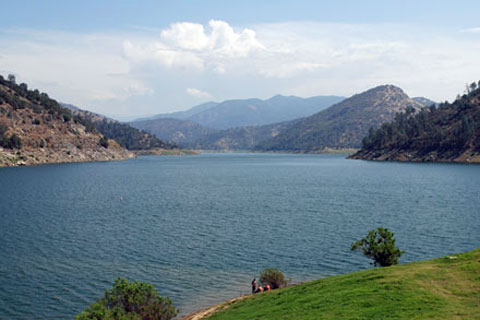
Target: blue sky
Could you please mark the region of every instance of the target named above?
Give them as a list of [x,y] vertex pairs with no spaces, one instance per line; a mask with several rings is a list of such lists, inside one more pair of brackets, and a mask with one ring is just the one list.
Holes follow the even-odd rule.
[[411,96],[423,95],[436,100],[450,100],[463,89],[465,83],[479,79],[480,23],[478,17],[479,1],[189,1],[45,1],[10,1],[2,6],[5,12],[0,20],[0,74],[14,73],[18,79],[49,93],[54,98],[94,111],[122,118],[181,110],[206,101],[253,97],[266,98],[276,94],[307,96],[331,94],[349,96],[374,86],[389,83],[400,86]]

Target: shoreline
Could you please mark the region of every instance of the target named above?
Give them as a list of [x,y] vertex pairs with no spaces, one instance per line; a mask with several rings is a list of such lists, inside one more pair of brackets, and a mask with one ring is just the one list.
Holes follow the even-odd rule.
[[200,320],[206,318],[204,317],[210,316],[217,312],[222,310],[225,308],[230,306],[235,303],[243,300],[253,295],[254,294],[247,294],[234,298],[230,299],[226,301],[207,307],[201,309],[190,313],[178,319],[181,320]]
[[[180,320],[201,320],[227,308],[234,304],[238,302],[257,295],[257,293],[248,293],[250,294],[245,294],[210,306],[191,312],[177,319]],[[305,283],[306,282],[300,282],[296,283],[287,284],[285,287],[274,290],[280,290],[296,286],[297,285]],[[264,294],[267,292],[263,292],[259,294]],[[319,279],[309,280],[314,281]]]

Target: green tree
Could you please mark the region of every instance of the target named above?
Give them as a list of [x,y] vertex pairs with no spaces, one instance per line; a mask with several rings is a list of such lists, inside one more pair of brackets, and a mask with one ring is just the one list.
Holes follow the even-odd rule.
[[81,313],[75,317],[75,320],[108,320],[169,320],[175,317],[178,313],[178,309],[175,308],[169,298],[160,296],[151,284],[147,284],[143,282],[129,282],[121,277],[115,280],[114,288],[111,290],[106,290],[104,296],[91,305]]
[[275,289],[286,286],[287,284],[284,274],[280,271],[274,268],[265,268],[261,273],[259,279],[260,283],[263,285],[269,284],[272,289]]
[[351,244],[351,251],[361,249],[366,256],[374,260],[374,266],[379,265],[383,267],[397,264],[400,257],[404,252],[395,247],[394,233],[390,232],[387,228],[378,227],[377,230],[370,230],[366,237],[356,242]]

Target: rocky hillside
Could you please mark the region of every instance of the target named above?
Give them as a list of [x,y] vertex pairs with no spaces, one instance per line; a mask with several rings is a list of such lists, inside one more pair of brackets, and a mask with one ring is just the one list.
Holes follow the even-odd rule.
[[368,134],[369,127],[377,128],[382,124],[393,120],[396,113],[406,111],[408,107],[417,110],[423,109],[423,105],[409,98],[400,88],[390,85],[383,85],[353,96],[327,109],[302,119],[283,132],[272,138],[257,145],[254,149],[264,151],[320,152],[326,148],[360,148],[362,139]]
[[417,102],[425,106],[426,107],[428,107],[432,105],[437,105],[438,103],[427,98],[423,97],[413,97],[412,99]]
[[436,161],[459,162],[475,162],[480,163],[480,89],[476,83],[471,83],[468,94],[458,98],[454,103],[443,103],[437,107],[433,106],[418,112],[411,110],[404,114],[398,115],[393,122],[386,123],[377,130],[371,130],[368,136],[363,139],[362,149],[350,158],[357,159],[380,160],[413,161]]
[[133,127],[128,124],[117,121],[99,114],[84,110],[69,104],[61,104],[62,106],[67,108],[88,127],[92,127],[109,139],[113,139],[119,144],[129,150],[134,151],[146,150],[163,149],[170,150],[176,148],[176,145],[168,142],[164,142],[155,136],[145,131]]
[[50,99],[46,93],[41,93],[37,90],[29,90],[26,84],[17,85],[13,76],[6,80],[0,75],[0,166],[30,165],[48,163],[94,161],[123,160],[134,155],[113,141],[106,138],[101,134],[83,124],[81,120],[73,116],[71,111],[62,107],[54,100]]

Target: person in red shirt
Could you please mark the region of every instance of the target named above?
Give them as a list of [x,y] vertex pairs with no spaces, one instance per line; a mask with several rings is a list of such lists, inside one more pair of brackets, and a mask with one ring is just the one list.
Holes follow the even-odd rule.
[[270,289],[271,289],[269,284],[266,284],[264,287],[264,291],[270,291]]

